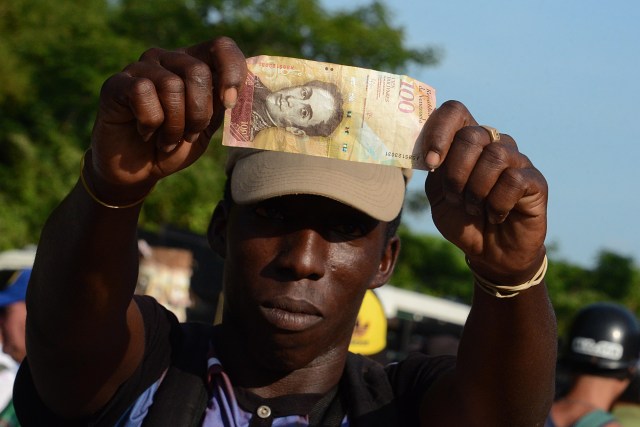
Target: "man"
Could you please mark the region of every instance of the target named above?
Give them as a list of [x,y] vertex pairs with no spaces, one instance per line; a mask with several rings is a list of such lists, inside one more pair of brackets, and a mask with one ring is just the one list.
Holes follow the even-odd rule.
[[546,427],[558,427],[578,425],[586,427],[617,427],[621,425],[609,411],[637,374],[637,367],[640,356],[640,325],[632,312],[625,307],[614,303],[601,302],[591,304],[581,309],[572,321],[558,365],[570,373],[572,381],[568,391],[554,403],[546,423]]
[[[343,98],[337,86],[333,83],[314,80],[301,85],[283,88],[273,91],[264,85],[258,76],[248,73],[244,88],[239,96],[250,99],[245,101],[245,105],[251,108],[248,140],[252,141],[261,130],[278,127],[297,136],[322,136],[326,137],[332,134],[343,118]],[[232,112],[232,123],[244,123],[249,116],[249,112],[234,108]],[[238,136],[241,140],[246,138]]]
[[[16,270],[0,270],[0,283],[3,287],[0,291],[0,331],[2,339],[2,351],[10,357],[16,365],[22,362],[26,354],[25,335],[26,311],[25,296],[31,272],[30,268]],[[19,426],[15,413],[10,392],[9,399],[4,401],[0,407],[0,427]],[[2,366],[2,387],[13,388],[13,380],[17,369],[10,366]]]
[[[211,220],[208,236],[214,250],[224,258],[224,312],[222,322],[206,339],[207,357],[203,357],[206,404],[197,415],[197,425],[330,425],[531,426],[543,423],[553,396],[556,340],[554,315],[544,285],[547,186],[545,180],[508,135],[486,132],[460,102],[446,102],[431,116],[423,133],[427,164],[434,169],[426,183],[434,220],[442,234],[465,252],[479,284],[456,364],[453,358],[418,356],[385,369],[347,351],[364,292],[385,284],[392,273],[400,246],[395,230],[403,202],[405,182],[400,168],[267,151],[232,149],[227,163],[228,187]],[[185,387],[168,399],[160,398],[184,352],[179,351],[194,336],[177,325],[176,319],[148,298],[133,297],[138,264],[136,231],[141,202],[158,180],[194,163],[204,151],[226,108],[233,107],[247,72],[245,58],[231,39],[222,38],[173,52],[153,48],[104,84],[91,144],[78,184],[51,215],[43,230],[28,295],[27,357],[17,378],[16,409],[23,425],[139,425],[161,411],[160,425],[182,425],[167,419],[197,406],[193,402],[162,412],[194,389]]]

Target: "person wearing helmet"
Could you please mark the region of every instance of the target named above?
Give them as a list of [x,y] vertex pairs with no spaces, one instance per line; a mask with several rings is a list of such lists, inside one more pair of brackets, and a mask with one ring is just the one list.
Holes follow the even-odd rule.
[[624,306],[608,302],[600,302],[586,306],[577,313],[570,326],[560,355],[559,368],[568,370],[572,379],[569,390],[554,402],[547,420],[545,427],[613,427],[621,425],[609,411],[636,375],[638,362],[640,355],[640,325],[634,314]]

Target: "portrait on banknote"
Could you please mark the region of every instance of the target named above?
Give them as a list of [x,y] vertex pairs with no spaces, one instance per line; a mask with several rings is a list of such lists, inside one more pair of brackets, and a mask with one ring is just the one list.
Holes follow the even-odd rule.
[[339,90],[338,86],[330,82],[314,80],[293,86],[274,88],[267,87],[257,75],[249,72],[239,102],[246,107],[232,110],[232,123],[247,123],[246,127],[238,127],[236,134],[239,139],[247,139],[252,142],[260,131],[271,128],[276,127],[298,136],[314,136],[327,137],[334,132],[343,118],[343,97]]

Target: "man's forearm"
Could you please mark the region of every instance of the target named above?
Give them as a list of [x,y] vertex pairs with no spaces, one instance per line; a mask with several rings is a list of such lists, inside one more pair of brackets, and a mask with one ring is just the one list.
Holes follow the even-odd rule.
[[[49,342],[50,346],[67,345],[66,341],[74,342],[80,335],[85,339],[92,339],[86,336],[85,329],[89,327],[99,330],[109,328],[113,331],[123,324],[125,313],[135,287],[138,261],[136,235],[139,206],[126,209],[110,209],[99,205],[90,198],[81,184],[77,184],[73,190],[54,211],[44,227],[39,244],[27,301],[29,307],[28,338],[35,336],[57,337],[58,343]],[[40,345],[41,341],[35,343],[30,340],[30,345]],[[102,336],[95,341],[105,340]]]
[[498,299],[476,288],[473,306],[466,324],[459,352],[458,379],[461,383],[461,394],[466,401],[465,405],[470,405],[480,412],[489,408],[497,412],[493,416],[509,425],[536,425],[537,421],[544,420],[553,399],[557,345],[557,336],[555,315],[543,284],[522,292],[514,298]]

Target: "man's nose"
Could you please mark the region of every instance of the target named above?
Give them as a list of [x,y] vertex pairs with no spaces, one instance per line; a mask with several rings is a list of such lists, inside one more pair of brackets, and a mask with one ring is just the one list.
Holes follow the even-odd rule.
[[321,233],[311,228],[301,228],[290,232],[283,239],[278,257],[278,269],[280,274],[286,280],[299,280],[303,279],[318,280],[324,276],[328,253],[328,243]]
[[290,108],[294,106],[298,103],[299,103],[299,99],[294,96],[290,95],[286,95],[284,98],[284,102],[285,101],[287,106]]

